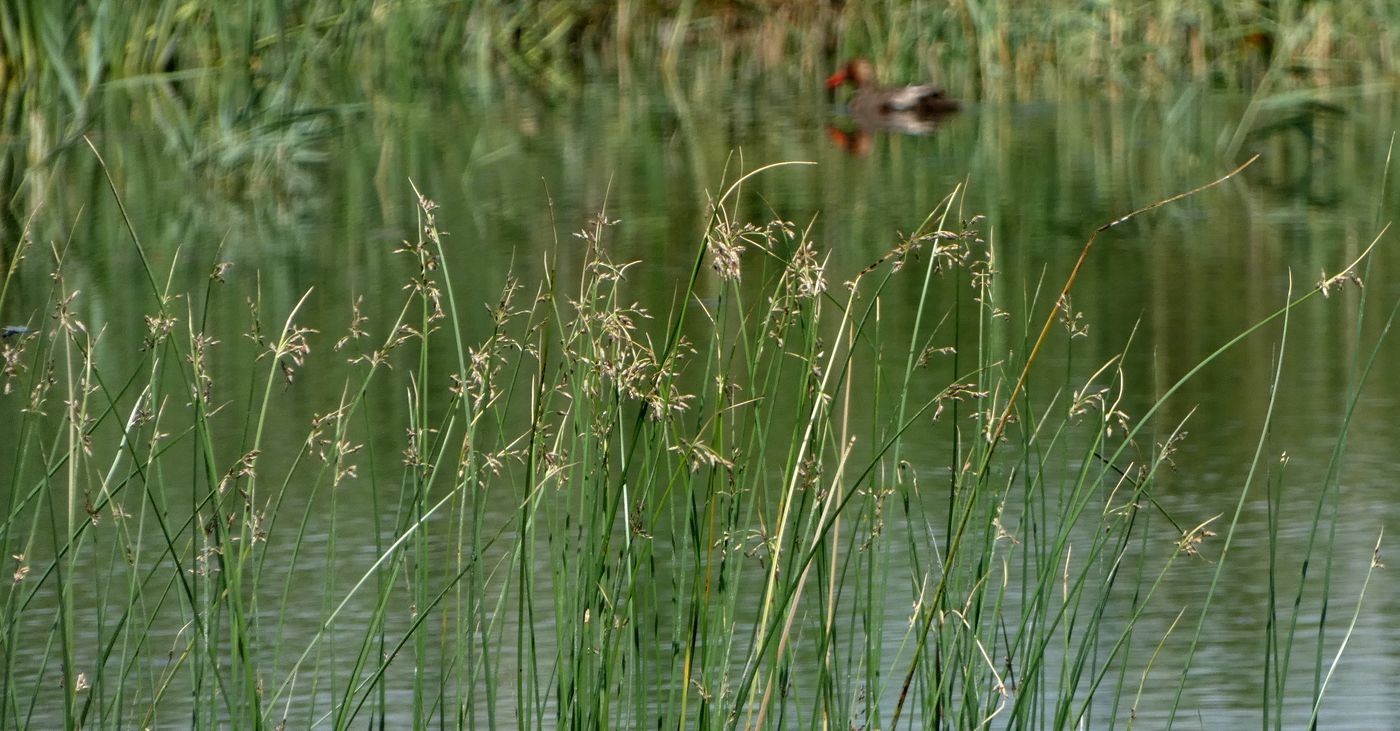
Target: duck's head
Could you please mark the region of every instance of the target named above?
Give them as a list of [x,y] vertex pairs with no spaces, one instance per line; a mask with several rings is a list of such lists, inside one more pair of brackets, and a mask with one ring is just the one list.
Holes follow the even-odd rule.
[[872,64],[866,58],[856,58],[849,61],[840,69],[827,79],[826,84],[829,91],[833,91],[843,84],[850,83],[858,88],[871,85],[876,81]]

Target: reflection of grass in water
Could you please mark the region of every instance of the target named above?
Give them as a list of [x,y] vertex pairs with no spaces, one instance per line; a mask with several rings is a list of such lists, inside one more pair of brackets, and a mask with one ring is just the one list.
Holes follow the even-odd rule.
[[[343,333],[322,338],[299,322],[312,290],[274,314],[249,278],[202,277],[194,296],[176,296],[131,229],[150,301],[145,343],[126,343],[135,366],[113,371],[102,361],[59,260],[44,333],[16,342],[3,402],[13,453],[0,534],[16,568],[3,605],[5,678],[0,717],[17,727],[138,727],[173,718],[196,727],[407,725],[761,727],[893,727],[896,707],[922,727],[966,728],[990,718],[1013,727],[1072,728],[1176,710],[1140,706],[1140,688],[1178,673],[1186,689],[1192,651],[1152,616],[1208,620],[1210,606],[1163,606],[1155,590],[1183,558],[1204,554],[1223,568],[1234,519],[1168,515],[1153,499],[1158,474],[1182,436],[1181,425],[1129,419],[1118,356],[1088,377],[1033,368],[1026,346],[1083,332],[1067,296],[1050,308],[1069,331],[1032,338],[1004,313],[995,256],[952,194],[896,247],[842,285],[802,229],[781,221],[756,226],[737,216],[740,180],[714,200],[694,262],[669,314],[644,312],[627,293],[648,264],[614,260],[605,212],[551,254],[542,281],[509,283],[488,309],[489,335],[471,344],[461,337],[480,297],[454,286],[452,272],[471,265],[444,249],[433,203],[419,197],[418,234],[401,248],[414,269],[391,322],[368,322],[357,304]],[[229,404],[209,362],[236,341],[247,341],[253,388]],[[249,295],[253,321],[248,333],[208,329],[214,300]],[[1287,678],[1297,612],[1271,625],[1268,679]],[[329,393],[299,434],[275,433],[276,413],[296,407],[286,394]],[[374,536],[342,530],[345,490],[369,491]],[[886,292],[905,277],[922,293],[905,340]],[[1349,268],[1249,330],[1242,338],[1356,273]],[[1172,435],[1152,449],[1137,441],[1143,427]],[[1280,716],[1294,705],[1281,695],[1261,701]],[[945,309],[932,294],[945,287],[958,293]],[[697,303],[702,278],[719,294]],[[1312,532],[1329,527],[1320,506]],[[308,379],[344,385],[308,390]]]

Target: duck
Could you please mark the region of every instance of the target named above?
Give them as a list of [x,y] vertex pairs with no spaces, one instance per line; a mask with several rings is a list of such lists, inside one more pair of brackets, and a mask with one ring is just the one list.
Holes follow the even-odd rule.
[[834,92],[847,83],[856,88],[847,105],[850,116],[862,129],[900,131],[908,133],[926,133],[933,130],[937,118],[959,110],[962,105],[940,88],[929,84],[900,87],[882,87],[877,84],[873,65],[866,58],[853,58],[826,80],[827,91]]

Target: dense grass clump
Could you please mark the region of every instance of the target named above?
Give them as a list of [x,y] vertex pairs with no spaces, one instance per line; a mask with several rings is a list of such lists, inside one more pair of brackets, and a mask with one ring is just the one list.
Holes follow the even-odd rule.
[[[317,333],[300,314],[312,291],[281,313],[268,311],[255,278],[214,262],[197,289],[181,290],[148,260],[136,226],[128,225],[149,307],[142,336],[88,328],[66,245],[29,246],[11,267],[50,267],[49,320],[5,343],[6,476],[0,543],[15,563],[0,613],[4,681],[0,728],[274,727],[645,728],[1105,727],[1176,718],[1215,585],[1194,605],[1162,600],[1156,592],[1167,573],[1211,559],[1218,579],[1239,516],[1172,516],[1153,493],[1184,430],[1152,419],[1176,389],[1240,340],[1274,322],[1282,350],[1292,309],[1358,276],[1356,261],[1216,351],[1134,420],[1123,409],[1127,383],[1118,356],[1086,375],[1036,366],[1043,348],[1068,347],[1084,324],[1070,303],[1075,274],[1035,317],[1010,314],[991,243],[954,193],[878,260],[839,277],[801,224],[746,219],[737,202],[750,173],[713,198],[692,264],[666,312],[651,312],[628,294],[649,265],[613,258],[606,210],[547,254],[542,281],[507,280],[482,313],[482,294],[452,287],[469,250],[445,244],[432,200],[419,194],[417,234],[399,248],[410,265],[393,321],[371,322],[356,300],[340,333]],[[1291,655],[1306,579],[1270,614],[1264,665],[1271,689],[1298,675]],[[1279,724],[1301,699],[1316,712],[1327,688],[1320,642],[1309,696],[1264,695],[1259,713]],[[890,292],[901,286],[918,294],[912,326],[891,338]],[[228,296],[249,302],[243,332],[217,327],[210,304]],[[300,403],[308,378],[340,384],[330,402]],[[345,509],[348,490],[371,492],[371,516]],[[276,433],[273,414],[304,412],[298,433]],[[1148,683],[1176,688],[1176,700],[1144,703]],[[113,337],[127,359],[103,360]],[[1312,534],[1329,529],[1320,506]],[[1143,618],[1175,618],[1144,630]]]

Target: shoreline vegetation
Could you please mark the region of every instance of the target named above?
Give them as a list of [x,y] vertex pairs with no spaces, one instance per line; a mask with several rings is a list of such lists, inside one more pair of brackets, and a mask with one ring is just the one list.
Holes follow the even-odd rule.
[[22,1],[0,15],[0,87],[51,88],[75,109],[92,90],[110,82],[177,80],[208,73],[242,78],[273,90],[315,75],[325,67],[356,69],[366,84],[393,84],[406,73],[467,68],[474,74],[507,72],[547,89],[566,87],[581,68],[647,66],[670,69],[717,49],[727,59],[741,58],[781,78],[829,73],[843,58],[863,54],[899,78],[933,78],[963,98],[1024,98],[1040,89],[1076,85],[1127,96],[1188,83],[1243,90],[1304,84],[1368,84],[1395,80],[1400,69],[1400,6],[1376,0],[1173,0],[1151,3],[979,0],[928,3],[687,0],[598,3],[557,0],[521,4],[495,1],[426,3],[376,0],[230,3],[165,0],[136,4],[86,0],[58,3]]
[[[100,357],[104,337],[85,326],[65,273],[66,247],[22,252],[15,266],[52,267],[49,324],[5,345],[12,463],[0,537],[16,565],[4,598],[2,726],[71,728],[378,727],[964,728],[989,722],[1014,728],[1165,727],[1188,717],[1194,660],[1246,501],[1313,500],[1306,550],[1271,554],[1261,656],[1237,660],[1266,679],[1256,713],[1279,729],[1304,705],[1316,719],[1352,628],[1311,621],[1316,604],[1355,618],[1380,555],[1331,555],[1339,472],[1302,491],[1266,466],[1267,416],[1233,515],[1172,515],[1153,492],[1190,420],[1158,424],[1153,417],[1178,389],[1246,338],[1274,337],[1280,355],[1269,397],[1276,397],[1295,309],[1349,306],[1336,292],[1358,282],[1370,249],[1211,353],[1135,418],[1121,409],[1130,387],[1116,355],[1090,375],[1042,372],[1034,356],[1051,339],[1069,348],[1086,323],[1070,306],[1071,273],[1054,303],[1043,292],[1013,316],[1004,302],[994,248],[955,190],[884,256],[838,281],[802,226],[740,216],[739,191],[756,176],[784,175],[781,162],[728,182],[713,200],[690,271],[669,312],[646,312],[628,296],[628,277],[645,275],[646,263],[614,260],[606,210],[549,253],[541,281],[509,280],[489,308],[490,335],[465,342],[463,318],[480,309],[452,284],[460,259],[444,246],[435,203],[418,193],[418,234],[398,249],[411,266],[394,322],[369,322],[358,299],[338,332],[317,333],[299,314],[313,289],[283,313],[264,310],[256,279],[214,263],[198,289],[179,294],[170,275],[151,267],[133,221],[127,234],[143,266],[147,329],[133,365],[111,371]],[[276,411],[298,407],[282,395],[306,378],[343,378],[338,400],[315,404],[299,438],[264,431]],[[911,277],[922,303],[907,338],[883,338],[886,287]],[[1157,597],[1165,576],[1195,570],[1205,583],[1200,600],[1183,605]],[[408,408],[392,445],[369,440],[383,396]],[[1334,566],[1371,562],[1356,596],[1331,596]],[[247,297],[250,319],[219,330],[208,312],[224,297]],[[347,516],[336,496],[366,489],[377,497],[372,516]],[[1140,707],[1148,683],[1177,689],[1166,707]],[[1379,343],[1359,346],[1353,407]],[[311,586],[325,595],[315,617],[289,611]],[[329,540],[328,565],[305,565],[314,535]],[[250,342],[247,363],[216,366],[233,342]],[[339,522],[369,526],[348,536]]]
[[[1239,96],[1246,107],[1228,119],[1202,120],[1222,127],[1216,150],[1191,150],[1186,156],[1235,164],[1266,143],[1280,149],[1265,165],[1326,163],[1333,129],[1354,118],[1347,100],[1393,86],[1400,73],[1400,4],[1333,0],[1178,0],[1153,4],[963,0],[947,3],[818,2],[695,0],[668,2],[415,2],[382,0],[116,3],[97,0],[43,2],[24,0],[0,10],[0,207],[0,255],[10,256],[49,167],[87,135],[157,129],[168,154],[184,156],[191,169],[211,172],[201,183],[233,192],[267,188],[279,198],[307,197],[307,170],[333,153],[325,147],[352,116],[386,114],[386,107],[459,96],[536,108],[563,108],[586,99],[584,79],[614,79],[624,99],[637,79],[664,90],[683,130],[697,115],[687,98],[717,104],[728,94],[784,86],[783,99],[805,114],[817,114],[820,81],[849,56],[868,55],[887,82],[930,80],[971,104],[1081,97],[1117,104],[1152,100],[1171,126],[1181,124],[1209,91]],[[1121,149],[1119,130],[1093,130]],[[1176,155],[1175,141],[1158,143]],[[697,188],[715,179],[710,169]]]

